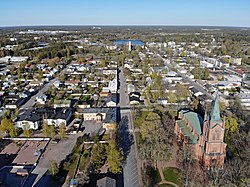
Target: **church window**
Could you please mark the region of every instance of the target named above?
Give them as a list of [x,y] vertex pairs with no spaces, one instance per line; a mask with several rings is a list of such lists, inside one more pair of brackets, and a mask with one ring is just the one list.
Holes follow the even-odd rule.
[[216,133],[213,133],[212,138],[212,140],[215,140],[216,138]]

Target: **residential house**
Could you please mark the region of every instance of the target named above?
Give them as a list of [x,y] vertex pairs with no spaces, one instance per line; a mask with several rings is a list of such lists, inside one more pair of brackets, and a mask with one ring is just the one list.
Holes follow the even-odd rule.
[[73,114],[73,112],[71,108],[64,108],[60,109],[57,109],[52,112],[54,113],[48,113],[48,115],[44,117],[43,122],[48,124],[49,125],[55,125],[53,126],[58,127],[61,125],[59,124],[64,124],[66,126],[68,125],[71,118]]
[[109,95],[111,96],[107,97],[106,106],[109,107],[116,107],[118,102],[118,96],[116,94],[112,94],[114,95]]
[[47,101],[47,96],[44,94],[40,95],[36,97],[36,102],[39,104],[44,105]]
[[244,108],[242,109],[249,110],[250,110],[250,90],[246,89],[242,89],[240,92],[240,93],[237,94],[237,98],[238,97],[242,107]]
[[67,108],[71,107],[72,101],[70,100],[54,100],[53,107],[54,108]]
[[34,108],[36,109],[31,109],[25,110],[20,112],[15,123],[16,127],[20,127],[20,128],[24,129],[28,128],[36,130],[37,129],[43,124],[46,123],[49,125],[53,125],[56,127],[63,123],[63,124],[68,125],[73,113],[72,110],[73,109],[67,108],[60,109],[48,108]]
[[102,123],[104,129],[105,128],[107,130],[112,130],[116,128],[117,124],[117,108],[86,108],[84,109],[78,109],[77,112],[78,114],[83,115],[84,122],[85,121],[94,121],[98,123]]
[[15,123],[15,126],[19,128],[22,128],[23,130],[30,129],[37,130],[40,126],[42,123],[42,116],[36,113],[33,109],[30,109],[26,111],[21,113],[18,117]]

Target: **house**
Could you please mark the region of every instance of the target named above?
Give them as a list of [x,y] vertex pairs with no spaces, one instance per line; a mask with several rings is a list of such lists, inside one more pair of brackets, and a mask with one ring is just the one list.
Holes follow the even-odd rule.
[[91,106],[89,102],[85,101],[82,101],[78,103],[77,107],[81,109],[88,108],[92,107]]
[[49,108],[36,108],[34,109],[22,110],[18,116],[16,121],[15,123],[16,127],[22,128],[23,129],[27,129],[27,128],[36,130],[37,129],[43,124],[46,123],[49,125],[53,125],[56,127],[63,123],[63,124],[68,125],[69,122],[72,115],[73,114],[72,109],[68,108],[59,109]]
[[113,75],[117,74],[117,68],[106,68],[104,69],[103,70],[103,74],[106,75]]
[[111,92],[105,91],[107,92],[103,91],[99,93],[100,97],[108,97],[110,93]]
[[114,95],[110,95],[107,99],[106,104],[107,107],[116,107],[116,106],[118,102],[118,97],[115,93]]
[[240,93],[237,94],[237,98],[238,97],[242,107],[244,108],[242,109],[249,110],[250,110],[250,90],[246,89],[242,89]]
[[44,94],[41,95],[36,97],[36,102],[39,104],[44,105],[47,101],[47,96]]
[[55,100],[53,104],[53,108],[67,108],[71,107],[72,101],[70,100]]
[[82,114],[83,116],[84,121],[91,121],[102,122],[106,117],[107,111],[108,113],[109,108],[86,108],[82,110],[78,110],[77,112],[78,114]]
[[105,128],[107,130],[112,130],[116,128],[117,124],[117,109],[115,108],[86,108],[84,109],[78,109],[77,113],[84,116],[83,117],[84,121],[94,121],[98,123],[102,123],[104,129]]
[[16,120],[15,125],[16,127],[21,128],[24,130],[26,129],[30,129],[37,130],[40,126],[42,123],[42,116],[37,113],[32,109],[29,109],[25,111],[20,113]]
[[138,97],[132,96],[130,97],[129,98],[131,106],[132,105],[136,105],[140,103],[140,99]]
[[141,102],[140,98],[141,96],[140,92],[131,92],[129,95],[129,100],[131,105],[135,105],[140,103]]
[[56,88],[60,88],[62,85],[61,81],[60,80],[56,80],[53,84]]
[[231,56],[230,61],[230,63],[236,65],[241,65],[242,63],[242,58],[232,58]]
[[6,105],[5,106],[6,109],[16,109],[21,107],[28,99],[29,98],[20,98],[16,100],[12,100],[8,101]]
[[167,105],[168,104],[168,100],[166,99],[157,99],[157,103],[161,105]]
[[116,180],[109,177],[104,177],[104,178],[97,180],[97,187],[116,187]]
[[223,167],[226,154],[226,145],[224,142],[224,138],[225,124],[221,119],[220,115],[219,100],[217,92],[215,99],[212,110],[210,115],[205,115],[204,119],[198,114],[194,112],[187,110],[183,110],[179,111],[178,119],[175,124],[175,133],[177,136],[178,140],[184,144],[188,144],[192,146],[193,151],[196,157],[203,162],[206,167],[216,166]]
[[108,111],[106,115],[106,117],[103,121],[103,128],[107,130],[108,132],[108,130],[112,130],[116,129],[117,125],[117,108],[113,108],[109,110]]
[[43,86],[44,84],[44,82],[42,81],[32,81],[28,84],[33,87],[36,86]]
[[117,87],[118,87],[117,83],[117,79],[115,78],[111,81],[110,81],[108,86],[111,93],[116,93],[117,91]]
[[71,118],[73,114],[73,112],[71,108],[64,108],[60,109],[56,109],[51,111],[54,113],[48,113],[48,115],[45,115],[43,121],[43,122],[48,124],[49,125],[55,125],[53,126],[58,127],[62,124],[64,124],[66,126],[68,125]]

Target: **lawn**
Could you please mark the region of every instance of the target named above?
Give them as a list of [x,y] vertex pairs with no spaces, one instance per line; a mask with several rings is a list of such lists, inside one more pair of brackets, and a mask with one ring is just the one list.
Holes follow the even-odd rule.
[[167,184],[162,184],[157,187],[175,187],[173,185]]
[[165,168],[163,171],[164,177],[166,181],[169,181],[177,184],[181,186],[180,171],[176,168]]

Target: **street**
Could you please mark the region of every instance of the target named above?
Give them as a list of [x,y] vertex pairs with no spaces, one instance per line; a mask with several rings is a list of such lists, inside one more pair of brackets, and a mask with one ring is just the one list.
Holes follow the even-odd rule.
[[[58,80],[59,80],[59,77],[57,77],[51,80],[50,81],[50,82],[44,85],[43,88],[40,89],[37,94],[33,96],[22,106],[21,107],[20,109],[23,109],[30,108],[35,104],[36,100],[36,98],[40,96],[46,92],[47,92],[48,88],[53,85],[53,83]],[[65,68],[61,70],[60,75],[64,73],[65,72],[67,68]]]
[[[140,181],[138,167],[137,163],[136,146],[134,141],[133,126],[133,121],[131,113],[132,112],[128,109],[124,110],[121,110],[121,120],[119,126],[118,133],[119,131],[119,144],[122,149],[123,149],[124,153],[125,161],[123,167],[124,187],[139,187],[140,185]],[[127,107],[129,106],[129,98],[127,94],[126,93],[126,83],[124,75],[122,68],[121,71],[119,75],[120,87],[119,94],[120,92],[120,108]]]

